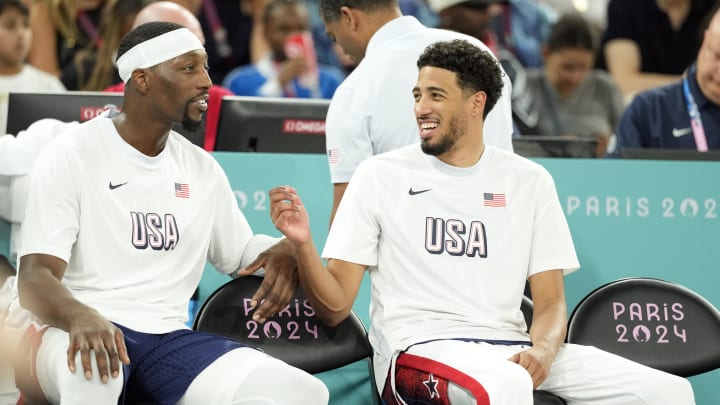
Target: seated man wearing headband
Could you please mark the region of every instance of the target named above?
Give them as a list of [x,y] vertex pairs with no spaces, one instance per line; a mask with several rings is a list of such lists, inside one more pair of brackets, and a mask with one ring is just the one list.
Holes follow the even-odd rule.
[[180,121],[187,127],[198,125],[207,108],[208,90],[212,84],[207,71],[207,54],[197,37],[184,27],[170,22],[154,22],[138,26],[120,41],[117,66],[126,85],[122,112],[110,111],[63,133],[44,150],[30,176],[30,189],[19,255],[18,298],[11,304],[4,331],[12,330],[17,341],[16,382],[29,401],[45,400],[57,404],[327,404],[329,392],[319,379],[263,353],[222,337],[186,329],[187,304],[201,277],[207,259],[222,273],[245,276],[262,265],[265,270],[264,284],[256,295],[255,319],[262,323],[289,301],[291,292],[279,286],[296,283],[296,262],[286,241],[254,234],[239,209],[224,172],[211,156],[170,129]]

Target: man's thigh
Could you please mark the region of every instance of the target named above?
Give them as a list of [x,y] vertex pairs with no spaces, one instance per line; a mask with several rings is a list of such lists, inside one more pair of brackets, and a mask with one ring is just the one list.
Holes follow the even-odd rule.
[[558,352],[548,377],[539,387],[567,399],[568,403],[603,405],[613,405],[643,403],[654,404],[693,404],[690,386],[686,379],[648,367],[611,353],[589,346],[564,344]]
[[122,399],[127,403],[152,403],[162,405],[173,405],[177,403],[195,378],[206,368],[223,355],[244,345],[227,338],[203,332],[199,332],[185,329],[173,331],[165,334],[146,334],[120,326],[124,334],[131,364],[124,367],[126,384]]
[[[421,384],[428,388],[426,400],[435,400],[438,404],[437,398],[443,394],[432,389],[435,385],[434,381],[438,379],[437,373],[441,372],[448,385],[447,394],[452,403],[475,403],[475,397],[483,396],[483,391],[491,403],[510,403],[517,404],[532,403],[532,381],[527,371],[520,366],[507,360],[515,353],[526,347],[517,345],[510,346],[452,340],[443,340],[413,346],[405,352],[411,356],[417,368],[425,368],[425,376],[417,374],[412,377],[418,381],[408,382],[413,385]],[[404,364],[401,356],[398,360],[398,364]],[[478,398],[477,403],[482,403],[482,398]],[[398,387],[397,392],[403,391]],[[408,383],[402,380],[401,384]],[[428,367],[423,366],[424,361]],[[440,387],[444,382],[440,381]]]

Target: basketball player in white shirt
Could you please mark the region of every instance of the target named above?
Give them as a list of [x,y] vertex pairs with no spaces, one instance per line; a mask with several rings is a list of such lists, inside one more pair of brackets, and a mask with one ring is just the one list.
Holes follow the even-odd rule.
[[[532,405],[534,388],[549,391],[565,399],[569,405],[694,404],[693,392],[688,381],[591,347],[564,343],[567,318],[562,275],[580,267],[550,173],[536,163],[483,143],[483,121],[499,97],[502,85],[500,68],[488,53],[466,41],[456,40],[432,44],[418,59],[419,75],[413,93],[421,143],[366,159],[355,174],[340,205],[322,254],[328,261],[325,269],[311,239],[308,214],[292,186],[271,189],[271,214],[275,226],[295,244],[300,268],[300,281],[320,318],[335,325],[347,317],[367,269],[372,283],[370,340],[373,346],[377,386],[387,404],[414,403],[500,405]],[[526,279],[535,302],[531,330],[527,332],[520,305]]]
[[198,125],[207,108],[208,90],[212,84],[207,71],[207,55],[197,36],[178,23],[154,22],[139,26],[124,37],[119,46],[117,66],[126,86],[122,111],[105,114],[61,134],[43,152],[33,169],[19,255],[18,287],[19,299],[11,305],[5,325],[21,332],[15,378],[25,397],[57,404],[249,404],[328,404],[328,390],[319,379],[263,353],[219,336],[190,330],[186,328],[187,304],[200,279],[207,259],[222,273],[231,274],[262,261],[267,272],[264,293],[259,291],[255,299],[267,298],[254,315],[260,322],[280,309],[292,293],[295,263],[289,243],[253,233],[238,207],[225,173],[211,156],[170,129],[178,121],[189,127]]

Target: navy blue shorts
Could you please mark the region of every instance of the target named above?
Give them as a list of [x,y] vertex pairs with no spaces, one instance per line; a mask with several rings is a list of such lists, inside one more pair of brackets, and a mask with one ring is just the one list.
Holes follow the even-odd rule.
[[125,404],[142,405],[146,404],[175,405],[185,393],[190,384],[198,374],[219,357],[232,350],[246,346],[227,338],[203,332],[188,330],[179,330],[164,334],[150,334],[138,332],[120,325],[116,325],[123,331],[131,365],[123,365],[124,379],[124,389],[118,403],[121,405]]

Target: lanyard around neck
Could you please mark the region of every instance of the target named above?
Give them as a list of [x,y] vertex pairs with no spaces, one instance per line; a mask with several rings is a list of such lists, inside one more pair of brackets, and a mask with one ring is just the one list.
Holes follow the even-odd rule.
[[98,31],[95,24],[90,17],[86,12],[81,10],[77,14],[76,20],[78,25],[85,33],[88,37],[89,41],[97,47],[99,48],[102,42]]
[[683,79],[683,90],[693,133],[698,151],[703,152],[708,151],[707,140],[704,128],[698,107],[690,90],[687,75],[685,75]]

